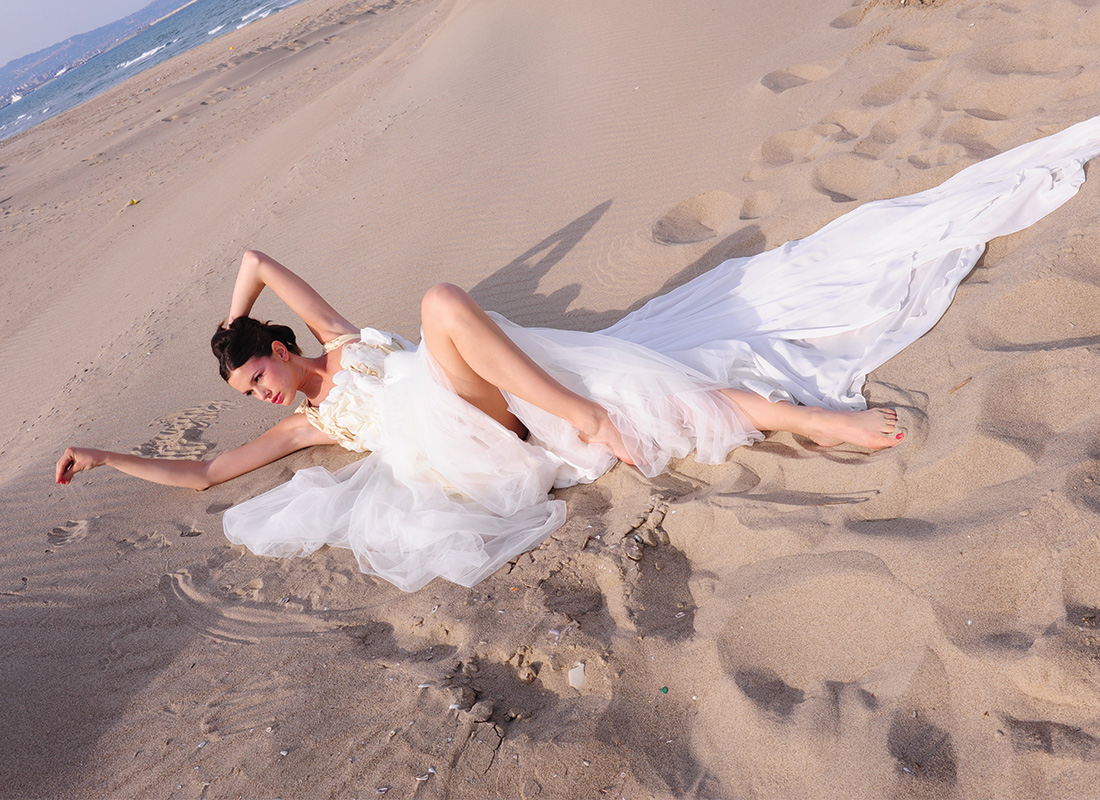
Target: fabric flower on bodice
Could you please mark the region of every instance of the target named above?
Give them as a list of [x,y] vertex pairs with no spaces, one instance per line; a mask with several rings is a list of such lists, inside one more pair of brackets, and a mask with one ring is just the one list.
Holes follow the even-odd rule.
[[341,371],[336,374],[333,387],[325,398],[315,407],[304,404],[296,410],[306,414],[312,424],[333,438],[344,448],[358,452],[373,451],[380,445],[383,424],[380,397],[385,381],[384,362],[391,353],[403,350],[415,350],[415,346],[401,336],[365,327],[361,332],[360,340],[344,343],[341,355]]

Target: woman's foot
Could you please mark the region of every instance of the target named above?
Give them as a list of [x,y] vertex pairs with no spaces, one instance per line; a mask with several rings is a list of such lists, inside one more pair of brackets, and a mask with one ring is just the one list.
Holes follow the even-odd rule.
[[896,432],[897,412],[890,408],[868,410],[856,412],[814,408],[805,434],[821,447],[832,447],[845,442],[875,450],[896,446],[904,439],[904,433]]

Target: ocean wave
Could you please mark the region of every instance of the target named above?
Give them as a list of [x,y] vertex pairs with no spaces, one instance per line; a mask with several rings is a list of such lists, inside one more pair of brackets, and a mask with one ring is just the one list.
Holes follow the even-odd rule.
[[249,22],[265,17],[269,14],[272,8],[271,4],[264,4],[247,13],[241,17],[241,21],[246,24]]
[[143,53],[135,59],[118,64],[116,68],[120,69],[124,69],[141,62],[162,50],[172,43],[166,43]]
[[275,0],[275,2],[264,3],[241,17],[241,22],[235,28],[239,30],[254,21],[265,18],[272,13],[288,7],[300,1],[301,0]]
[[208,36],[213,36],[220,32],[226,25],[222,24],[214,28],[207,33]]

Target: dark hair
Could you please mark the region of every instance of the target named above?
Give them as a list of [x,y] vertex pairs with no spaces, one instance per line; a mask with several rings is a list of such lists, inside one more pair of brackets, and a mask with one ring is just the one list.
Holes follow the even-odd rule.
[[247,316],[236,317],[227,327],[224,322],[219,325],[211,340],[211,349],[218,360],[220,373],[223,379],[227,381],[230,373],[244,364],[252,357],[271,355],[273,342],[281,342],[290,352],[301,355],[294,332],[290,327],[256,320]]

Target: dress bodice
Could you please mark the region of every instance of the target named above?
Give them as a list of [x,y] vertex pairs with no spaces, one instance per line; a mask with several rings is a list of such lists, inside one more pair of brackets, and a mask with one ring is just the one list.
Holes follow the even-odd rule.
[[311,424],[331,437],[344,448],[358,452],[372,451],[378,448],[383,423],[380,396],[386,384],[385,362],[389,355],[398,351],[413,351],[417,347],[399,335],[364,327],[359,334],[346,334],[323,344],[325,353],[341,348],[341,370],[335,375],[333,387],[322,401],[315,406],[305,400],[295,411],[304,414]]

